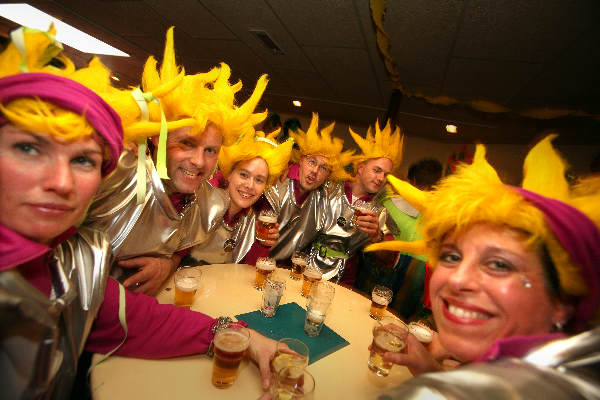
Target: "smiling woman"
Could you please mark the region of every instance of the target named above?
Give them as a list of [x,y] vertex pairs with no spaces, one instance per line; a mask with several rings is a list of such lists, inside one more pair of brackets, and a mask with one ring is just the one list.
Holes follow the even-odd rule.
[[[550,135],[533,147],[525,160],[523,189],[504,185],[486,160],[484,146],[478,145],[472,165],[462,165],[455,174],[448,176],[432,192],[422,192],[406,183],[389,176],[390,181],[398,193],[422,211],[423,242],[388,242],[369,246],[368,250],[395,249],[428,255],[429,264],[434,268],[429,287],[433,314],[437,326],[439,343],[455,358],[465,363],[494,359],[507,356],[520,357],[536,346],[589,328],[597,320],[600,301],[600,233],[598,229],[600,225],[600,177],[582,179],[578,185],[570,187],[565,177],[565,164],[550,144],[556,135]],[[409,341],[408,354],[389,355],[394,362],[405,365],[415,374],[440,369],[442,365],[416,341]]]

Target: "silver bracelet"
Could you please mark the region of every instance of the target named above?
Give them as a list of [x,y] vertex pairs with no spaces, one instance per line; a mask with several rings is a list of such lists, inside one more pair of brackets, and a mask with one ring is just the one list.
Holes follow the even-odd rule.
[[233,320],[229,317],[218,317],[217,323],[212,327],[213,340],[211,340],[207,353],[207,356],[212,357],[214,356],[214,349],[213,351],[214,343],[214,336],[216,335],[217,331],[223,330],[229,327],[233,322]]

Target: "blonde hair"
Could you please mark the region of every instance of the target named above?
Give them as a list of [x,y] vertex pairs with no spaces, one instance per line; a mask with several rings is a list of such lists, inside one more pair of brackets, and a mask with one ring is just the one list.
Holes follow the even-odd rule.
[[349,127],[349,131],[352,137],[363,153],[357,157],[357,162],[363,162],[370,159],[386,158],[393,162],[393,169],[398,168],[401,163],[403,154],[403,144],[404,136],[397,126],[392,133],[391,121],[390,120],[382,130],[378,120],[374,126],[375,133],[373,134],[372,126],[368,128],[365,139],[363,138]]

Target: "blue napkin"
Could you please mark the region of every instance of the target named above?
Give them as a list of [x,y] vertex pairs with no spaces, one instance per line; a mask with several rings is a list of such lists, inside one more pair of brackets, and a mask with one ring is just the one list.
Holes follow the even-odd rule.
[[300,340],[308,346],[309,350],[309,365],[318,360],[348,345],[349,342],[332,330],[325,323],[319,336],[315,337],[310,337],[304,333],[304,323],[306,311],[293,301],[292,303],[280,305],[274,317],[268,318],[263,316],[258,310],[252,312],[236,315],[237,320],[242,320],[247,323],[249,327],[268,337],[277,340],[286,337],[295,338]]

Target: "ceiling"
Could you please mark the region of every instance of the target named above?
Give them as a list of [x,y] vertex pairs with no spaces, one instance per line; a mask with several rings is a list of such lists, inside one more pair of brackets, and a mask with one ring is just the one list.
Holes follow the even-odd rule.
[[[150,53],[160,58],[167,28],[175,25],[175,44],[179,59],[189,73],[204,71],[224,60],[232,67],[234,79],[241,78],[248,91],[261,73],[268,73],[271,79],[261,105],[271,111],[287,114],[307,114],[315,110],[324,118],[364,127],[390,114],[408,135],[449,142],[530,143],[542,130],[554,129],[562,133],[556,143],[600,145],[600,119],[591,117],[567,117],[543,120],[518,116],[519,112],[534,107],[579,110],[595,116],[600,115],[600,0],[388,0],[383,26],[390,40],[390,50],[403,88],[429,96],[448,96],[459,101],[453,106],[433,105],[420,98],[393,91],[393,85],[377,46],[375,30],[368,0],[89,0],[66,0],[62,1],[29,1],[32,5],[81,29],[130,54],[129,58],[102,56],[102,60],[120,77],[122,84],[137,84],[144,61]],[[471,100],[483,100],[495,103],[515,111],[495,114],[477,111],[464,104]],[[283,55],[275,55],[258,39],[253,30],[265,31],[282,50]],[[459,136],[445,134],[444,125],[451,121],[459,126]],[[80,65],[88,61],[90,55],[68,50]],[[0,17],[0,26],[4,35],[15,25]],[[291,99],[301,99],[302,110],[292,106]]]

